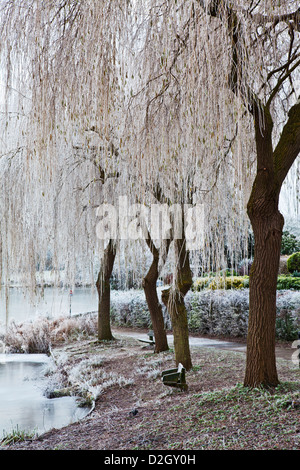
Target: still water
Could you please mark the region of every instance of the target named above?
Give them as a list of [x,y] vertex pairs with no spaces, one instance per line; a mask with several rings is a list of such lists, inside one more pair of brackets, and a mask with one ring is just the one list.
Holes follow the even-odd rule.
[[45,288],[43,294],[38,296],[33,302],[22,288],[10,287],[8,294],[9,299],[7,303],[4,287],[0,292],[0,326],[5,325],[11,321],[21,322],[41,316],[46,316],[50,318],[66,315],[74,315],[98,310],[97,309],[97,293],[95,289],[81,287],[74,289],[70,296],[70,290],[66,289]]
[[[44,396],[44,392],[46,385],[44,372],[51,360],[48,356],[41,354],[0,354],[0,439],[5,435],[17,430],[34,432],[40,434],[54,428],[60,428],[80,419],[88,414],[89,408],[79,408],[75,397],[66,397],[49,399]],[[17,323],[38,318],[39,316],[53,318],[58,316],[73,315],[97,310],[97,293],[91,288],[76,288],[70,297],[70,291],[50,288],[46,288],[43,296],[33,304],[21,288],[9,288],[9,304],[7,305],[5,297],[5,291],[1,288],[0,297],[0,333],[13,320]]]
[[44,396],[45,382],[45,377],[44,372],[51,360],[48,356],[39,354],[28,355],[26,354],[0,354],[0,438],[16,430],[32,432],[40,434],[54,428],[60,428],[79,420],[86,416],[89,412],[89,408],[79,408],[75,397],[68,397],[49,399]]

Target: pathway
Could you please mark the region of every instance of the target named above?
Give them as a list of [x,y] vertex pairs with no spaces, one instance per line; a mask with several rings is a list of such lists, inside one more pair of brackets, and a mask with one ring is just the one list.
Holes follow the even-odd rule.
[[[224,350],[228,350],[246,353],[246,344],[232,341],[228,341],[217,339],[212,339],[200,337],[190,336],[190,347],[203,347],[207,348],[211,347]],[[283,347],[285,346],[276,347],[276,357],[287,360],[292,361],[296,351],[295,346],[293,349],[293,342],[291,342],[290,346]],[[129,330],[121,329],[115,329],[112,334],[123,336],[127,336],[138,339],[143,339],[147,341],[148,337],[146,333]],[[173,335],[167,335],[168,343],[171,346],[173,343]]]

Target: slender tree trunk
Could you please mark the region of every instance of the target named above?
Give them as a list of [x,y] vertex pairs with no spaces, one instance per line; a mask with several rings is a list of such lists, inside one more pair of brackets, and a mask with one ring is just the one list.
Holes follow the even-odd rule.
[[187,313],[183,297],[179,290],[172,288],[162,291],[162,300],[168,310],[171,319],[174,342],[175,358],[176,366],[180,363],[184,366],[186,370],[190,370],[192,367],[192,363],[189,344],[189,335],[188,326]]
[[98,293],[98,340],[110,340],[114,339],[111,331],[110,318],[110,278],[112,273],[116,252],[112,240],[110,240],[109,244],[105,250],[104,255],[103,263],[98,275],[96,285]]
[[186,241],[183,234],[183,239],[174,239],[176,262],[175,284],[169,289],[164,290],[162,293],[162,300],[170,315],[174,339],[175,360],[177,365],[180,363],[188,370],[192,368],[192,363],[189,344],[189,336],[187,314],[184,298],[192,285],[192,276],[189,261],[189,254],[186,248]]
[[[149,309],[155,341],[155,352],[157,353],[165,351],[169,349],[168,346],[167,337],[165,329],[162,307],[159,301],[157,293],[157,281],[159,274],[159,266],[160,252],[155,246],[148,231],[146,241],[151,251],[153,258],[151,265],[146,275],[143,280],[143,286],[147,303]],[[167,240],[166,247],[166,253],[168,252],[169,246],[169,240]]]
[[158,278],[157,266],[156,265],[156,260],[153,260],[152,264],[147,274],[143,280],[143,286],[147,303],[149,309],[155,341],[155,352],[158,353],[169,349],[167,339],[165,328],[163,315],[162,311],[162,307],[158,299],[156,282]]

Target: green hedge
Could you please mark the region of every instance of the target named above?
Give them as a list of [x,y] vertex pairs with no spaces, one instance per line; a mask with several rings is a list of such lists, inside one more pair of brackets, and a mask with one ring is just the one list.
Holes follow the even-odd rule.
[[280,275],[279,277],[278,275],[277,288],[279,290],[286,290],[291,289],[296,290],[300,290],[300,278],[296,276]]
[[300,252],[297,252],[293,254],[287,259],[287,266],[288,270],[290,273],[299,272],[300,270]]
[[283,231],[282,240],[281,250],[281,254],[286,255],[290,255],[296,252],[300,251],[300,240],[298,240],[296,236],[288,231]]
[[193,288],[194,291],[200,291],[205,289],[209,289],[213,290],[222,289],[228,290],[229,289],[238,289],[245,288],[249,287],[249,276],[227,276],[225,277],[204,277],[198,278],[194,281]]
[[[249,276],[229,276],[224,278],[222,277],[205,277],[197,278],[194,282],[192,289],[197,292],[207,289],[213,290],[222,289],[224,290],[249,288]],[[280,290],[284,289],[286,290],[291,289],[296,290],[300,290],[300,278],[297,272],[295,272],[294,275],[282,275],[278,276],[277,289]]]

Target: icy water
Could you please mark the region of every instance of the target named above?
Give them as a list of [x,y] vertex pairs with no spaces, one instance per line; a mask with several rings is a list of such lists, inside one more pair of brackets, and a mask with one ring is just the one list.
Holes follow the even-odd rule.
[[73,290],[71,297],[69,289],[63,289],[45,288],[43,295],[33,303],[23,290],[19,288],[14,287],[9,289],[9,301],[7,306],[6,301],[5,290],[3,287],[0,292],[0,326],[9,323],[13,320],[18,323],[29,319],[33,319],[39,316],[45,316],[51,318],[64,315],[74,315],[98,310],[97,309],[97,293],[95,289],[87,288],[77,288]]
[[[24,431],[32,431],[40,434],[52,428],[60,428],[87,416],[88,408],[79,408],[75,397],[66,397],[49,399],[44,396],[45,383],[44,370],[49,367],[50,357],[40,354],[0,354],[0,439],[5,435],[17,430]],[[34,306],[29,298],[25,296],[23,289],[9,288],[9,303],[7,311],[4,288],[0,293],[0,332],[5,330],[5,326],[14,320],[18,323],[36,318],[41,316],[51,318],[59,316],[73,315],[97,310],[97,293],[89,288],[78,288],[72,291],[72,297],[69,290],[46,288],[43,296]]]
[[45,368],[49,367],[50,358],[46,355],[8,354],[0,354],[0,438],[16,430],[23,431],[34,432],[40,434],[54,428],[60,428],[79,420],[86,416],[89,412],[89,408],[79,408],[75,397],[66,397],[49,399],[44,396],[45,382],[45,378],[44,374]]

